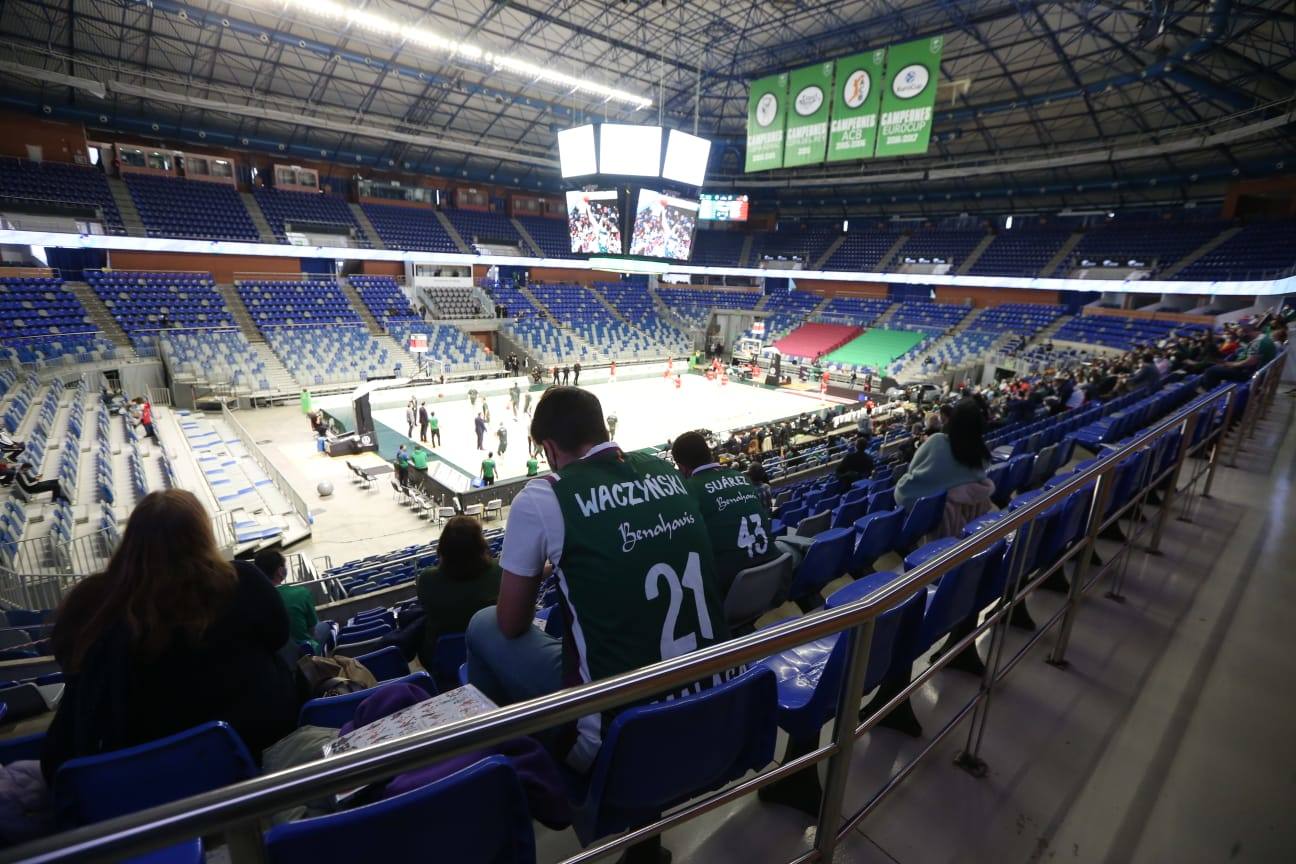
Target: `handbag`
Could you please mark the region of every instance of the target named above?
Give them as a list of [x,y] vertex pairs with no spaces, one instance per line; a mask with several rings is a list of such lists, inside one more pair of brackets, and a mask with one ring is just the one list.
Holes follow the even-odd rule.
[[330,657],[308,656],[300,658],[297,662],[298,669],[306,683],[310,698],[315,698],[342,695],[377,686],[377,680],[371,672],[355,659],[335,654]]

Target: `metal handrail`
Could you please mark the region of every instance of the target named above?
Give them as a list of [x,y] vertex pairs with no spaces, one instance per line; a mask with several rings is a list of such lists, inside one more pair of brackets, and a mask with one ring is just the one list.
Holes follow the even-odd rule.
[[[29,862],[113,860],[169,845],[187,838],[233,829],[235,838],[260,846],[257,816],[334,792],[347,790],[518,736],[530,734],[586,715],[648,698],[712,674],[852,628],[859,628],[843,686],[833,744],[815,751],[796,766],[846,754],[856,731],[854,711],[844,711],[857,698],[853,684],[862,674],[867,657],[867,630],[878,615],[921,590],[954,567],[1032,522],[1045,510],[1092,483],[1100,484],[1094,501],[1101,501],[1115,465],[1171,430],[1196,420],[1199,411],[1215,411],[1222,398],[1233,402],[1236,385],[1228,384],[1181,407],[1128,443],[1101,456],[1096,463],[994,523],[862,599],[617,676],[499,709],[479,716],[335,758],[283,771],[48,838],[10,852]],[[816,849],[804,860],[812,860],[835,846],[837,819],[829,813],[840,800],[846,766],[832,758]],[[672,816],[580,854],[579,861],[612,851],[735,796],[732,790]],[[744,792],[792,772],[788,764],[740,784]],[[1102,511],[1095,506],[1089,522],[1102,519]],[[961,711],[955,722],[977,707],[976,702]],[[823,829],[831,815],[831,839]]]

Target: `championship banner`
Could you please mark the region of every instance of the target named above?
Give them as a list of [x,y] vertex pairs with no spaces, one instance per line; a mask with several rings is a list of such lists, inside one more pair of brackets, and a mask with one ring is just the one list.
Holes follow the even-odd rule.
[[789,101],[791,109],[787,114],[783,168],[823,163],[828,139],[828,123],[833,83],[834,65],[832,61],[796,70],[790,73]]
[[886,156],[921,154],[927,151],[931,132],[943,38],[937,37],[892,46],[888,51],[885,87],[881,100],[881,113],[875,155],[879,157]]
[[882,87],[886,49],[880,49],[844,58],[836,62],[836,82],[832,104],[827,153],[827,161],[832,162],[871,158],[874,152],[880,96]]
[[753,81],[749,91],[745,172],[751,172],[780,168],[783,164],[784,146],[784,125],[786,110],[788,77],[787,72]]

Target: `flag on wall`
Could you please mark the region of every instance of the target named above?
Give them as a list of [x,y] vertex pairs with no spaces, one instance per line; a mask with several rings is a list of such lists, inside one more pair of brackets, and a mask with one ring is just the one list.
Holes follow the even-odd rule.
[[897,45],[888,49],[885,85],[881,97],[881,110],[875,155],[879,157],[926,153],[929,144],[943,41],[942,36]]
[[828,162],[845,161],[872,157],[875,145],[879,105],[886,53],[885,48],[844,58],[836,62],[836,76],[826,157]]
[[784,125],[786,112],[788,73],[782,73],[753,81],[749,90],[745,170],[749,172],[773,169],[782,167],[784,152]]
[[786,115],[786,129],[783,168],[823,163],[828,139],[828,124],[833,84],[834,62],[828,62],[792,71],[789,77],[789,110]]

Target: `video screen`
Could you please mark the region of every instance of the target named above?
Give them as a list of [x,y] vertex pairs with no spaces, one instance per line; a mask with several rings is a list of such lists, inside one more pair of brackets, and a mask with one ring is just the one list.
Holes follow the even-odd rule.
[[563,178],[589,175],[597,173],[597,165],[595,151],[594,128],[592,124],[559,131],[557,135],[560,160],[560,171]]
[[667,142],[664,166],[662,172],[663,178],[695,186],[703,185],[711,147],[709,140],[675,130],[670,130]]
[[640,189],[639,194],[629,254],[683,261],[689,260],[698,216],[698,202],[669,196],[652,190]]
[[660,175],[662,152],[662,129],[658,126],[637,126],[604,123],[599,125],[599,170],[601,174],[656,177]]
[[620,225],[620,212],[618,202],[618,194],[615,190],[585,192],[569,190],[566,194],[571,252],[582,254],[623,254],[623,249]]
[[700,196],[699,219],[706,221],[747,221],[749,208],[749,197],[745,195],[721,195],[704,193]]

